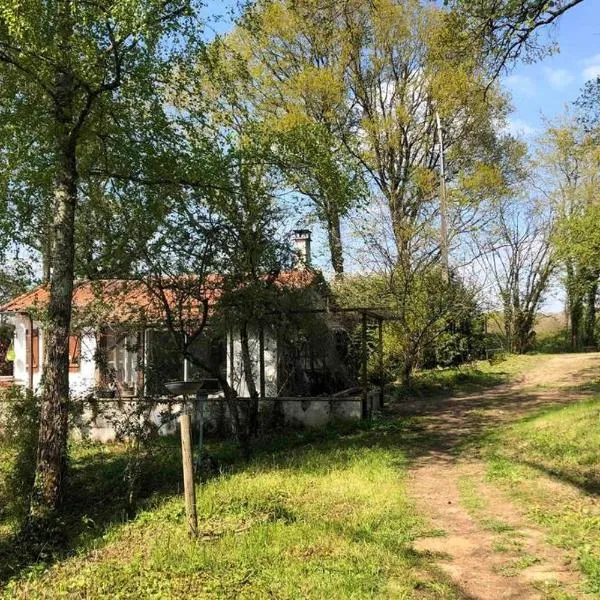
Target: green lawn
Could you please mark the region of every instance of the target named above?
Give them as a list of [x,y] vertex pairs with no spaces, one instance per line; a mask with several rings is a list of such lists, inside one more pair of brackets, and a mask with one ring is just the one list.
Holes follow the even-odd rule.
[[[433,566],[430,557],[417,555],[410,546],[414,537],[427,532],[427,526],[416,514],[405,493],[405,460],[400,447],[404,433],[402,420],[386,424],[343,428],[319,434],[294,434],[285,443],[263,448],[251,465],[233,465],[229,472],[213,478],[197,489],[201,539],[192,541],[186,534],[181,499],[177,496],[155,498],[131,523],[115,523],[102,529],[92,522],[87,536],[80,532],[71,540],[72,555],[47,566],[36,564],[17,570],[3,592],[5,598],[177,598],[186,596],[216,598],[457,598],[461,596]],[[78,452],[75,469],[79,482],[93,489],[104,468],[117,488],[115,459],[106,448],[94,447]],[[93,522],[93,514],[80,515],[80,521]]]
[[574,553],[593,594],[600,594],[600,515],[597,504],[597,497],[600,492],[600,398],[563,407],[550,409],[524,419],[489,438],[487,448],[488,473],[490,478],[503,486],[511,496],[525,508],[529,517],[548,531],[549,541]]
[[394,387],[396,394],[400,396],[425,396],[470,393],[499,385],[508,381],[512,378],[524,373],[538,365],[541,360],[549,359],[551,355],[536,354],[538,355],[508,355],[503,359],[491,362],[487,360],[482,360],[457,367],[441,368],[417,371],[414,376],[411,386],[408,390],[397,383]]

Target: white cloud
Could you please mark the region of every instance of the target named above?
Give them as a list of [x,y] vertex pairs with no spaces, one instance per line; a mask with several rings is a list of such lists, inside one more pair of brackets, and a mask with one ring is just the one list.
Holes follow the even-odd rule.
[[554,69],[548,67],[544,69],[547,80],[552,87],[560,89],[568,86],[575,78],[572,73],[565,69],[558,68]]
[[515,74],[516,75],[511,75],[505,78],[505,84],[515,93],[530,97],[535,95],[536,91],[536,87],[532,79],[526,76]]
[[582,61],[582,64],[587,65],[595,65],[600,64],[600,53],[599,53]]
[[582,70],[581,74],[583,79],[587,81],[594,78],[600,77],[600,54],[596,54],[580,62],[586,67]]
[[538,130],[536,128],[526,121],[517,117],[512,117],[508,119],[508,120],[506,125],[504,129],[506,132],[518,137],[530,137],[537,133]]
[[599,63],[594,65],[591,65],[585,68],[582,72],[583,77],[586,81],[600,77],[600,60]]

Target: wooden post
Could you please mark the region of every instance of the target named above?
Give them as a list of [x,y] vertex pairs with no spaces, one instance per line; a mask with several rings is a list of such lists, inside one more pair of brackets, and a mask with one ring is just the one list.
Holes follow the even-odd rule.
[[198,532],[196,506],[195,486],[193,472],[192,449],[191,420],[190,414],[186,413],[180,417],[183,476],[184,476],[184,492],[186,515],[189,535],[196,537]]
[[383,410],[384,404],[385,385],[384,376],[384,371],[383,348],[383,320],[381,317],[378,322],[378,348],[379,370],[380,383],[379,398],[379,408]]
[[362,314],[362,365],[362,387],[361,410],[361,416],[363,419],[367,419],[369,414],[368,405],[368,390],[367,369],[368,365],[367,348],[367,315],[365,311]]

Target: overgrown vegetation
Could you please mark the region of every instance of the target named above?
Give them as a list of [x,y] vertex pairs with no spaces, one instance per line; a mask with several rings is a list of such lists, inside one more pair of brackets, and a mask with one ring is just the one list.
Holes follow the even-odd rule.
[[14,522],[17,527],[23,524],[29,511],[30,496],[34,478],[39,422],[39,400],[29,391],[16,385],[1,391],[0,396],[0,521]]

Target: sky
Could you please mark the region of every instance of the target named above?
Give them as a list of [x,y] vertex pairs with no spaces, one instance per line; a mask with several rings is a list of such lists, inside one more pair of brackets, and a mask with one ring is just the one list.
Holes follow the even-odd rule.
[[[550,28],[549,32],[561,51],[534,64],[518,64],[503,80],[505,87],[511,92],[515,109],[510,121],[512,131],[520,133],[531,139],[543,129],[543,119],[555,117],[564,110],[564,106],[576,99],[585,81],[600,75],[600,0],[584,0],[581,4],[576,6],[563,15],[557,26]],[[226,15],[228,9],[236,6],[239,0],[207,0],[206,15],[225,15],[220,21],[211,23],[211,28],[221,33],[226,32],[232,23]]]
[[560,48],[559,52],[534,64],[518,64],[504,79],[503,83],[513,96],[514,113],[510,116],[510,127],[513,132],[519,133],[531,141],[544,129],[544,119],[551,119],[561,114],[566,106],[577,98],[584,83],[588,80],[600,75],[600,0],[585,0],[565,14],[551,33]]

